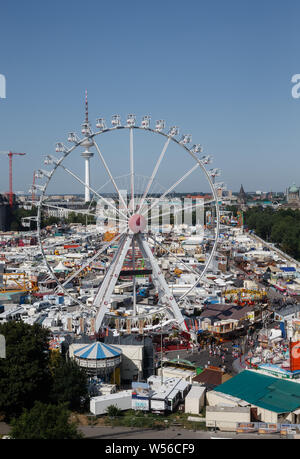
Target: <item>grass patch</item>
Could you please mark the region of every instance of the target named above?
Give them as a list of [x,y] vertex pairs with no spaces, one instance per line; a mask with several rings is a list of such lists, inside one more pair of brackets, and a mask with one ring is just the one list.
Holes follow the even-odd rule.
[[206,430],[205,422],[188,421],[189,414],[185,413],[172,413],[168,415],[161,415],[139,411],[129,410],[121,413],[121,415],[114,417],[106,415],[104,418],[104,425],[111,426],[122,426],[155,429],[161,430],[170,427],[180,427],[192,430]]

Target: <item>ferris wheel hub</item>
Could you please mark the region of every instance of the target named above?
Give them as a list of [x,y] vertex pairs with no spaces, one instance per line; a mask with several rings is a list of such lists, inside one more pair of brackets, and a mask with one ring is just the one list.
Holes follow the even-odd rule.
[[135,214],[131,216],[128,222],[129,229],[134,233],[136,234],[145,230],[147,224],[146,220],[144,216],[139,214]]

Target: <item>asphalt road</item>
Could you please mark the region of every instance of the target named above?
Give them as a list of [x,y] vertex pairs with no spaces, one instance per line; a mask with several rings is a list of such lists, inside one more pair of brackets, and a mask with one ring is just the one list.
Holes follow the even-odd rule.
[[179,441],[187,439],[193,440],[210,439],[281,439],[280,435],[274,434],[267,434],[263,435],[255,434],[237,434],[233,432],[221,432],[199,431],[184,429],[173,428],[161,430],[154,430],[137,428],[117,427],[80,426],[78,430],[80,430],[86,439],[106,439],[113,440],[124,439],[128,440],[145,439],[162,441],[167,440],[177,440]]
[[[162,441],[167,440],[175,440],[180,441],[188,439],[192,440],[211,439],[281,439],[280,435],[274,434],[258,435],[260,434],[237,434],[233,432],[207,431],[198,431],[181,428],[172,428],[161,430],[157,430],[138,428],[122,427],[84,426],[78,426],[78,431],[82,433],[84,438],[89,440],[96,439],[105,439],[115,441],[124,439],[129,440],[145,439]],[[9,435],[10,428],[5,422],[0,422],[0,435]]]
[[[232,348],[232,344],[233,343],[230,342],[222,344],[221,348],[228,348],[228,351],[223,352],[225,359],[223,363],[221,356],[215,355],[210,355],[208,349],[194,350],[183,350],[169,351],[164,353],[164,357],[170,360],[177,359],[177,358],[189,361],[198,367],[205,367],[205,365],[209,365],[218,367],[224,365],[226,366],[226,371],[230,373],[235,373],[233,366]],[[160,358],[160,353],[158,355]]]

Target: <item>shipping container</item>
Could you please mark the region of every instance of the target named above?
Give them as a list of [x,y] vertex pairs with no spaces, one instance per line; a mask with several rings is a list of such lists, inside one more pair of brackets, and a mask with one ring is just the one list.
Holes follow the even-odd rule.
[[187,395],[185,399],[185,413],[196,414],[200,414],[202,408],[203,408],[205,401],[205,396],[206,388],[203,386],[197,385],[193,385],[190,391]]
[[119,410],[128,410],[132,408],[132,390],[126,390],[117,393],[94,397],[90,398],[90,411],[95,415],[101,415],[107,413],[107,408],[112,405],[116,406]]

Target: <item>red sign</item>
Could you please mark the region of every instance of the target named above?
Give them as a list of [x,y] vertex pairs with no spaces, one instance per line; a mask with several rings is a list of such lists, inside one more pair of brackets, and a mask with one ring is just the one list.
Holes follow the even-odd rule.
[[289,348],[290,356],[290,370],[292,371],[296,371],[300,370],[300,341],[296,341],[298,342],[290,342],[290,350]]

